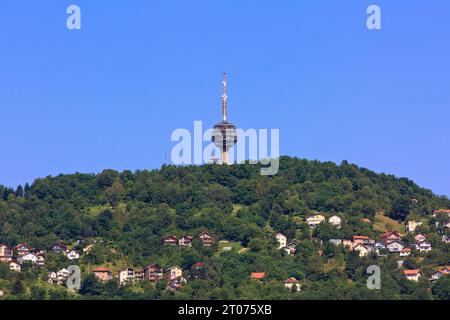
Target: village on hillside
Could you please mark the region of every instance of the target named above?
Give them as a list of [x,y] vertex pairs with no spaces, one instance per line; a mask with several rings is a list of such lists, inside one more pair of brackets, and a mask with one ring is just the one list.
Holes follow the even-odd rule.
[[[421,268],[409,269],[403,265],[404,259],[408,257],[425,255],[431,252],[433,248],[433,243],[429,241],[428,236],[420,231],[424,221],[408,220],[404,225],[404,233],[397,231],[387,231],[381,234],[375,239],[365,235],[355,234],[350,239],[336,238],[330,238],[325,241],[335,246],[342,246],[345,250],[357,252],[358,256],[362,258],[372,255],[381,259],[390,255],[398,256],[398,271],[408,280],[417,282],[425,276]],[[201,261],[196,261],[188,271],[177,265],[160,266],[156,262],[140,268],[125,267],[115,272],[105,266],[89,267],[88,272],[92,274],[100,281],[105,282],[116,278],[121,285],[128,285],[140,281],[159,282],[164,281],[168,290],[179,290],[189,281],[193,281],[207,277],[207,266]],[[40,248],[31,248],[25,243],[20,243],[12,247],[0,243],[0,263],[8,264],[11,271],[20,272],[25,264],[38,268],[45,268],[47,252],[56,255],[63,255],[74,266],[84,256],[89,255],[94,246],[100,246],[101,242],[88,243],[84,240],[79,240],[71,248],[60,242],[55,243],[47,250]],[[173,234],[168,234],[161,239],[161,245],[169,247],[190,247],[197,238],[203,247],[212,247],[215,242],[214,235],[207,231],[203,231],[195,237],[191,235],[185,235],[178,237]],[[295,256],[298,252],[298,247],[302,245],[302,241],[290,239],[281,232],[273,232],[275,248],[281,251],[288,256]],[[305,221],[312,233],[319,225],[327,223],[336,229],[340,229],[345,221],[336,214],[327,218],[324,214],[315,214],[307,217]],[[66,268],[58,270],[50,270],[45,280],[50,284],[65,286],[72,273]],[[442,265],[435,268],[427,277],[431,283],[450,273],[450,266]],[[290,277],[281,281],[286,288],[292,291],[301,290],[301,279]],[[255,270],[248,275],[250,279],[263,283],[269,276],[266,270]],[[219,250],[224,252],[232,250],[228,240],[220,240]],[[450,210],[442,209],[434,212],[433,217],[444,214],[450,216]],[[450,244],[450,237],[444,233],[440,238],[442,243],[446,245]],[[311,236],[311,240],[324,245],[324,240]],[[450,228],[450,223],[447,218],[446,224],[441,227]],[[248,248],[241,248],[239,253],[245,254]],[[366,224],[371,222],[366,218]],[[435,228],[439,227],[436,221]]]

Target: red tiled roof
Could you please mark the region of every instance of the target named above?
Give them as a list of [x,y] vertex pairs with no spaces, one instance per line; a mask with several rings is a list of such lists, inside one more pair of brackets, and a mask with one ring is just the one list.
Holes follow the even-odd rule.
[[264,272],[252,272],[251,274],[251,278],[256,279],[264,279],[262,278],[266,277],[266,273]]
[[402,272],[406,275],[415,275],[421,272],[420,269],[415,269],[413,270],[405,270]]
[[296,279],[292,277],[288,279],[283,283],[298,283],[300,282]]
[[110,271],[106,268],[100,267],[98,267],[94,269],[93,272],[108,272]]
[[205,265],[201,262],[198,262],[194,264],[194,267],[202,267]]
[[371,239],[367,236],[353,236],[353,239]]

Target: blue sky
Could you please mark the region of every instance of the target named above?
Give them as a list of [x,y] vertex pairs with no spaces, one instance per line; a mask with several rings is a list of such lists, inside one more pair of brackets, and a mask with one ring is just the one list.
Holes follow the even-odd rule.
[[[344,159],[373,170],[408,177],[439,194],[450,195],[450,132],[448,125],[450,114],[450,23],[450,2],[442,0],[350,1],[341,0],[241,1],[136,1],[102,1],[72,0],[10,1],[0,0],[0,127],[2,134],[0,157],[0,184],[12,186],[49,175],[78,172],[98,172],[106,168],[135,170],[160,167],[173,145],[169,137],[175,128],[192,128],[194,119],[211,126],[220,119],[221,74],[225,70],[229,75],[229,119],[242,128],[280,128],[280,154],[338,162]],[[70,32],[66,27],[66,8],[72,4],[80,5],[82,13],[82,30]],[[366,9],[371,4],[380,5],[382,12],[382,31],[369,31],[366,27]]]

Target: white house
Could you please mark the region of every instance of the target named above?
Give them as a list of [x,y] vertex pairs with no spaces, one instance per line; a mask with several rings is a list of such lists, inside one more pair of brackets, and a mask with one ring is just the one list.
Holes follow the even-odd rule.
[[9,266],[10,270],[18,272],[21,272],[21,266],[17,263],[13,261],[12,260],[9,264]]
[[75,250],[71,249],[73,250],[68,250],[66,253],[67,258],[70,260],[75,260],[80,258],[80,257],[79,253]]
[[290,290],[295,286],[298,292],[299,290],[300,292],[300,282],[296,279],[292,277],[284,281],[284,286]]
[[306,221],[309,227],[314,228],[318,225],[326,220],[326,218],[322,215],[315,215],[307,218]]
[[419,280],[422,275],[420,269],[416,269],[418,270],[404,270],[403,272],[407,280],[411,281],[415,281],[415,282],[419,281]]
[[411,253],[411,249],[409,248],[405,248],[401,250],[399,255],[402,257],[405,257],[410,255]]
[[36,255],[29,253],[21,256],[19,256],[17,258],[17,263],[22,264],[25,262],[30,262],[34,264],[37,262],[38,258]]
[[287,237],[285,235],[281,233],[277,233],[276,235],[276,239],[277,239],[279,246],[278,244],[278,249],[282,249],[282,248],[286,247],[287,241]]
[[341,245],[343,244],[343,240],[342,239],[332,238],[333,239],[329,239],[329,242],[332,244],[336,246]]
[[422,234],[419,234],[414,237],[414,239],[417,240],[415,241],[419,243],[426,240],[426,236]]
[[359,257],[363,257],[368,255],[371,250],[366,246],[362,244],[358,244],[352,249],[355,251],[359,252]]
[[442,276],[450,274],[450,267],[445,267],[438,270],[432,274],[430,280],[432,281],[440,279]]
[[387,244],[386,248],[390,251],[389,252],[399,253],[400,252],[405,248],[404,244],[400,241],[398,239]]
[[410,232],[415,232],[416,228],[421,225],[423,224],[423,222],[409,221],[408,220],[406,227],[407,231]]
[[418,250],[420,252],[427,252],[431,251],[432,247],[431,243],[427,241],[423,241],[418,244],[416,244],[416,250]]
[[328,222],[334,226],[336,226],[339,230],[341,227],[342,220],[339,216],[335,215],[331,217],[328,220]]
[[131,268],[127,268],[124,270],[120,271],[119,276],[119,283],[122,285],[126,284],[126,283],[134,281],[136,277],[134,270]]

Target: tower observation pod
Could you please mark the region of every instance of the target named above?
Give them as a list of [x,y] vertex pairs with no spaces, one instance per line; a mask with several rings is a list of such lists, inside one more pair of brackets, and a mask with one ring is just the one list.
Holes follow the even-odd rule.
[[222,121],[214,126],[212,136],[212,142],[220,149],[221,153],[221,160],[222,164],[229,164],[228,152],[230,148],[236,144],[237,140],[237,136],[236,129],[235,125],[227,121],[227,96],[226,92],[227,86],[227,76],[224,72],[223,78],[222,111]]

